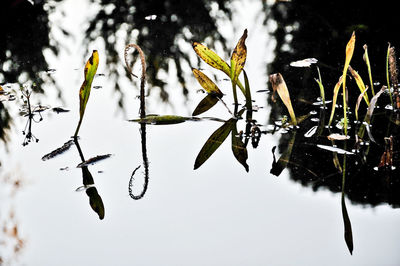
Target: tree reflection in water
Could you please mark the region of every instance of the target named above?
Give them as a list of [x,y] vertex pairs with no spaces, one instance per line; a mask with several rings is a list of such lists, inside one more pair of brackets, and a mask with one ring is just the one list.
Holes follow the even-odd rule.
[[101,0],[97,1],[101,7],[99,11],[90,22],[90,25],[86,31],[86,39],[87,45],[99,37],[105,41],[107,66],[110,70],[111,76],[115,81],[115,90],[121,94],[119,105],[123,105],[123,96],[117,77],[128,74],[117,70],[120,65],[120,51],[116,43],[121,32],[126,35],[124,43],[134,42],[142,48],[147,57],[148,66],[147,71],[150,92],[152,88],[159,88],[161,100],[168,101],[169,94],[166,88],[166,81],[157,76],[162,69],[168,72],[171,61],[176,68],[177,78],[182,88],[182,92],[185,97],[188,93],[184,72],[184,68],[192,65],[189,55],[183,52],[179,45],[180,41],[190,44],[195,40],[202,41],[206,39],[213,44],[218,41],[225,49],[225,41],[217,27],[217,18],[210,15],[212,7],[219,9],[218,16],[230,18],[229,0],[195,1],[166,0],[158,0],[142,1],[136,0],[116,1]]

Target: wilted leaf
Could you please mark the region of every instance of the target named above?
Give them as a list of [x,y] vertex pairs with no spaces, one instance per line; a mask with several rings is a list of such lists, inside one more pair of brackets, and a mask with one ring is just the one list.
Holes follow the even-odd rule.
[[234,123],[236,123],[235,119],[232,118],[228,120],[210,136],[202,148],[197,156],[195,161],[194,168],[195,169],[199,168],[219,147],[225,140],[232,130],[233,128]]
[[355,71],[349,64],[349,69],[351,73],[351,74],[355,79],[358,86],[360,90],[360,92],[364,94],[363,95],[365,101],[367,105],[369,105],[369,101],[368,96],[367,94],[363,93],[364,92],[366,91],[366,87],[361,77],[358,73],[359,72]]
[[196,116],[207,111],[217,103],[219,99],[214,95],[209,94],[201,101],[200,102],[195,109],[192,114],[194,116]]
[[246,28],[242,36],[239,40],[233,52],[231,57],[231,61],[230,76],[233,83],[236,84],[237,82],[238,77],[244,67],[246,59],[247,53],[247,49],[245,43],[245,41],[247,37],[247,30]]
[[232,126],[232,150],[235,157],[239,163],[243,165],[247,172],[249,171],[249,167],[247,163],[246,162],[248,158],[248,155],[247,150],[245,145],[238,134],[237,130],[236,123]]
[[211,66],[217,69],[222,71],[229,76],[230,76],[230,68],[227,63],[223,60],[213,51],[208,48],[202,44],[197,42],[194,42],[192,46],[195,51],[200,58],[205,62]]
[[284,80],[281,74],[280,73],[276,73],[269,76],[269,79],[272,85],[274,93],[277,90],[278,94],[288,110],[289,113],[293,124],[297,126],[297,122],[295,114],[292,106],[290,97],[288,89]]
[[194,120],[194,118],[189,117],[185,117],[173,115],[164,115],[160,116],[156,115],[149,115],[142,119],[137,119],[129,120],[130,122],[134,122],[150,124],[157,125],[161,125],[176,124],[184,122],[188,120]]
[[384,86],[382,86],[381,90],[372,98],[369,106],[367,112],[365,119],[365,123],[366,121],[369,125],[375,106],[377,101],[381,94],[385,91],[386,87]]
[[295,67],[309,67],[313,64],[317,63],[319,61],[315,58],[309,58],[305,59],[296,61],[290,63],[290,66]]
[[192,71],[195,77],[201,86],[205,89],[208,94],[214,95],[217,97],[222,98],[223,96],[223,94],[215,83],[203,73],[199,70],[197,69],[193,69]]
[[98,67],[99,61],[99,56],[97,50],[94,50],[91,56],[87,62],[84,69],[84,81],[81,87],[79,92],[80,106],[80,119],[74,135],[75,138],[78,134],[79,130],[84,114],[88,100],[90,95],[91,87],[92,83]]

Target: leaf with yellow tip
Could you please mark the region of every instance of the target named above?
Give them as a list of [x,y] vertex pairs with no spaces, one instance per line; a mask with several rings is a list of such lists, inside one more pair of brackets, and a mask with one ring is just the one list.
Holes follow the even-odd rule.
[[295,114],[292,106],[290,97],[288,89],[284,80],[281,74],[279,73],[275,73],[277,74],[272,74],[268,77],[272,85],[274,93],[276,91],[287,108],[291,118],[293,125],[297,125],[297,122]]
[[92,83],[98,67],[99,61],[99,57],[98,52],[97,50],[93,50],[91,57],[90,57],[85,66],[84,71],[84,80],[79,92],[80,106],[80,119],[74,135],[74,137],[77,137],[82,121],[88,100],[90,95],[91,87]]
[[347,135],[347,110],[346,95],[345,90],[346,92],[346,76],[348,68],[354,52],[355,42],[355,32],[353,32],[351,37],[349,41],[346,46],[346,54],[345,63],[342,76],[343,76],[343,99],[344,119],[344,127],[345,135]]

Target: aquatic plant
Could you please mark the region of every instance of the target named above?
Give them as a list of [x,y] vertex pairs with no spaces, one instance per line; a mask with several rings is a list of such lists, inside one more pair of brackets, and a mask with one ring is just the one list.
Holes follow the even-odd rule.
[[97,50],[94,50],[91,56],[88,60],[84,68],[84,80],[81,86],[79,91],[80,109],[80,116],[78,124],[74,134],[74,138],[77,138],[79,131],[84,115],[89,98],[91,90],[91,86],[98,67],[99,61],[99,56]]

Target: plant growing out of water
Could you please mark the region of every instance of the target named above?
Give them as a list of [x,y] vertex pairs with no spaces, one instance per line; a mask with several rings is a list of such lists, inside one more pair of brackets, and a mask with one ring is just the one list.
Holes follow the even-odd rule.
[[[237,129],[237,121],[241,117],[245,110],[247,111],[246,122],[251,123],[251,117],[252,108],[251,99],[251,94],[247,76],[243,70],[247,55],[247,49],[245,43],[247,36],[247,28],[238,42],[231,55],[230,66],[219,56],[213,51],[198,42],[193,42],[193,48],[198,56],[206,63],[214,68],[219,70],[226,74],[231,80],[234,103],[234,108],[233,117],[227,121],[210,136],[200,151],[195,160],[194,169],[198,168],[214,153],[230,134],[232,134],[232,151],[235,157],[244,167],[246,171],[249,171],[249,167],[246,162],[248,157],[246,146],[239,135]],[[218,101],[222,102],[231,114],[233,114],[222,100],[223,94],[215,83],[201,71],[197,69],[193,69],[193,73],[197,80],[207,93],[207,96],[201,101],[193,112],[193,116],[198,115],[208,110],[215,105]],[[238,85],[245,98],[246,102],[245,108],[238,111],[238,98],[236,89]],[[244,74],[245,86],[239,81],[239,76],[242,72],[242,69]]]
[[98,51],[94,49],[91,56],[88,60],[85,66],[84,71],[84,80],[79,91],[80,107],[80,117],[76,130],[74,134],[74,138],[76,139],[78,135],[79,131],[84,115],[87,103],[90,95],[92,83],[98,67],[99,62],[99,58]]

